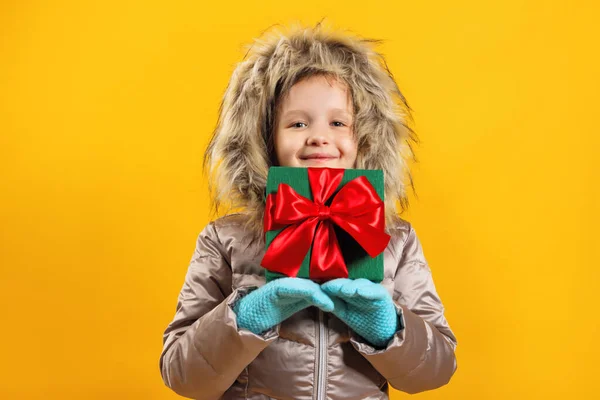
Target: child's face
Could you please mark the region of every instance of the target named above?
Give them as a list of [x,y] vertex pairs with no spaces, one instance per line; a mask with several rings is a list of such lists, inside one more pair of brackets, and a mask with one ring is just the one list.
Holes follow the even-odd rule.
[[280,105],[280,111],[275,125],[274,144],[276,155],[280,166],[303,167],[355,168],[355,163],[357,155],[357,146],[353,136],[353,116],[351,99],[344,84],[321,76],[314,76],[303,80],[293,85],[289,92]]

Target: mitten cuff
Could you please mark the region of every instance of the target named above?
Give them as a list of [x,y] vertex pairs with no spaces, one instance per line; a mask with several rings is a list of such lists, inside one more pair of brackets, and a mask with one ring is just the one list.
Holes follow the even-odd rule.
[[277,337],[279,335],[280,323],[258,334],[254,333],[249,330],[245,328],[240,327],[237,323],[238,315],[237,315],[239,303],[241,299],[252,292],[258,288],[257,286],[246,286],[239,288],[235,291],[227,302],[228,306],[233,312],[234,318],[236,323],[236,327],[238,331],[243,330],[251,333],[261,338],[266,340],[273,337]]
[[400,336],[406,325],[404,319],[402,308],[395,302],[393,302],[396,313],[397,319],[397,327],[396,331],[389,339],[385,345],[381,346],[375,345],[367,340],[351,329],[351,339],[354,343],[355,347],[359,347],[363,351],[372,354],[380,353],[385,351],[390,344],[396,337]]

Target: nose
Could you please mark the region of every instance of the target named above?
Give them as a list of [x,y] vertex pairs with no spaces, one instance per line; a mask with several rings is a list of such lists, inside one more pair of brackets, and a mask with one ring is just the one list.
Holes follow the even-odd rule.
[[308,138],[307,143],[307,145],[324,145],[328,143],[328,142],[325,136],[317,134],[318,135],[312,135]]
[[316,125],[316,128],[310,132],[307,138],[307,145],[323,145],[328,144],[330,140],[329,137],[329,133],[326,128],[321,127]]

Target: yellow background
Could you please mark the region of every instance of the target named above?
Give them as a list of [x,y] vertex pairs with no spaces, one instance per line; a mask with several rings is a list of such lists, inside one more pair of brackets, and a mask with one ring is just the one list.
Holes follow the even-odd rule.
[[[219,102],[235,64],[243,58],[243,46],[272,24],[296,21],[313,24],[324,17],[333,25],[385,41],[380,48],[415,113],[415,128],[423,142],[416,150],[420,163],[413,165],[418,198],[411,193],[411,210],[403,216],[413,223],[420,238],[451,326],[458,338],[458,369],[448,386],[413,396],[424,399],[596,399],[599,369],[598,252],[598,77],[598,7],[594,1],[479,1],[299,2],[266,1],[261,3],[180,1],[166,2],[125,0],[97,2],[59,1],[4,1],[0,6],[0,142],[2,352],[0,398],[15,399],[179,399],[163,384],[158,367],[163,331],[174,315],[175,305],[198,234],[209,220],[206,185],[201,173],[201,156],[216,121]],[[396,391],[392,398],[410,398]]]

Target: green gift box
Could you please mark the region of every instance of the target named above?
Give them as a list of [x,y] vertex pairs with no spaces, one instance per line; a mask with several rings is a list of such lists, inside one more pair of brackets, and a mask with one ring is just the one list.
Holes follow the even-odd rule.
[[383,171],[378,170],[330,168],[270,167],[267,179],[265,213],[265,256],[262,261],[267,282],[284,276],[295,276],[321,282],[340,277],[368,279],[380,283],[383,279],[383,252],[390,238],[384,231],[385,221]]

